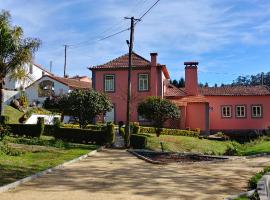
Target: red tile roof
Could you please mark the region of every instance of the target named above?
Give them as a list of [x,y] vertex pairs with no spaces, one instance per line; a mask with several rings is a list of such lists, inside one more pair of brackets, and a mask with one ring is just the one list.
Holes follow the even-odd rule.
[[91,89],[92,85],[91,82],[80,81],[75,79],[66,78],[55,76],[48,76],[51,78],[68,86],[73,89]]
[[[95,69],[95,70],[99,69],[103,69],[122,68],[128,68],[129,60],[129,54],[126,54],[119,57],[104,64],[91,67],[87,68],[91,70]],[[132,66],[137,67],[149,67],[151,66],[151,62],[148,60],[139,55],[134,52],[132,52]],[[165,65],[157,64],[160,68],[161,66],[162,71],[167,79],[169,79],[170,78],[169,73]]]
[[199,88],[200,95],[201,94],[205,96],[261,96],[270,95],[270,90],[267,86],[263,86],[259,85],[260,86],[237,86],[213,87],[205,87]]
[[[126,68],[128,67],[129,59],[129,54],[126,54],[104,64],[91,67],[88,69],[94,69],[107,68],[105,69],[112,68]],[[136,67],[141,67],[150,66],[151,64],[152,63],[139,55],[133,52],[132,55],[132,65]]]
[[169,84],[166,89],[165,96],[168,97],[182,97],[186,96],[186,94],[184,90],[182,89],[180,89],[171,84]]
[[[261,86],[238,86],[212,87],[203,87],[199,88],[199,94],[205,96],[263,96],[270,95],[270,91],[269,87],[259,85]],[[185,89],[183,88],[178,88],[172,85],[168,85],[167,88],[165,95],[167,97],[182,97],[186,96]]]

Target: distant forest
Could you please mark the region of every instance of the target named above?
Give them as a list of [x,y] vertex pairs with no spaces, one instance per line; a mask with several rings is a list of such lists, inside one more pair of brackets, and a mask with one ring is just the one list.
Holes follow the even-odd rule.
[[[268,73],[260,73],[256,75],[238,76],[239,77],[230,84],[222,84],[220,85],[221,87],[226,86],[249,86],[264,85],[268,85],[266,86],[270,87],[270,72],[266,72]],[[170,81],[171,84],[179,88],[183,88],[185,86],[185,82],[184,78],[179,79],[181,80],[177,80],[175,79]],[[202,87],[208,87],[208,83],[207,82],[205,83],[199,83],[199,86]],[[214,87],[218,87],[217,83],[216,85],[215,83]]]

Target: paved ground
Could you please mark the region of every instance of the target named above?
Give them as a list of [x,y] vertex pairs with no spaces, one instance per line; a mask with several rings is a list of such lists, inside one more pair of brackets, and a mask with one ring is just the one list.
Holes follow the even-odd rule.
[[77,163],[69,165],[64,169],[54,172],[32,182],[27,183],[12,191],[0,194],[0,200],[100,200],[167,200],[171,199],[184,200],[195,200],[199,199],[208,200],[222,199],[227,196],[238,193],[244,190],[248,179],[253,174],[264,166],[270,165],[270,158],[257,158],[242,160],[229,161],[220,163],[204,164],[185,164],[155,165],[147,163],[132,156],[123,150],[104,150],[91,157]]

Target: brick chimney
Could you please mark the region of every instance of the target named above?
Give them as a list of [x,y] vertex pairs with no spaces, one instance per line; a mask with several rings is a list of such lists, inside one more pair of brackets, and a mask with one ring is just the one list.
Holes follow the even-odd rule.
[[151,59],[151,66],[157,66],[157,55],[159,54],[155,53],[150,53]]
[[198,95],[198,81],[197,68],[198,62],[184,62],[185,68],[185,90],[188,96],[194,96]]

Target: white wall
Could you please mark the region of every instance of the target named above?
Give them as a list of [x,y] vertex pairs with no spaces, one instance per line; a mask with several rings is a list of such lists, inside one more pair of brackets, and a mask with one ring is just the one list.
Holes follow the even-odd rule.
[[25,123],[26,124],[37,124],[37,120],[39,117],[43,117],[44,119],[44,123],[46,124],[53,125],[53,121],[55,117],[59,118],[60,120],[61,116],[59,115],[46,115],[32,114]]
[[[48,74],[47,72],[41,69],[35,65],[33,64],[26,64],[24,67],[26,72],[29,74],[30,79],[27,79],[24,85],[25,88],[34,82],[39,79],[44,75]],[[21,81],[15,80],[10,80],[9,75],[5,78],[5,88],[10,90],[19,89],[23,83]],[[30,73],[30,66],[34,67],[33,68],[32,73]]]
[[69,87],[49,77],[45,76],[40,79],[27,88],[26,88],[25,92],[28,98],[30,105],[33,102],[39,100],[42,104],[47,97],[39,97],[38,94],[39,83],[45,80],[49,80],[53,82],[54,82],[54,89],[55,95],[59,95],[64,94],[69,92]]

